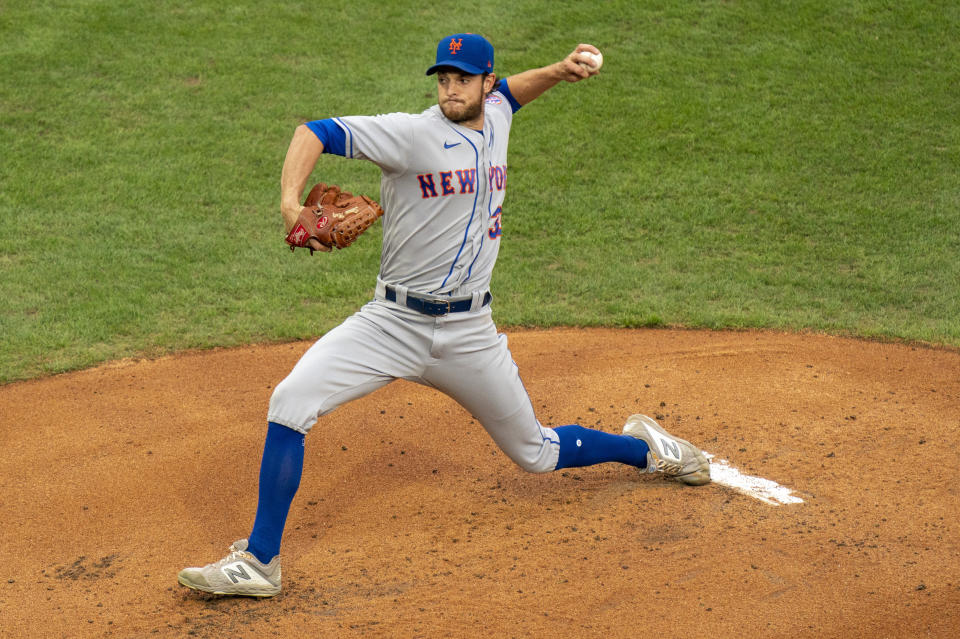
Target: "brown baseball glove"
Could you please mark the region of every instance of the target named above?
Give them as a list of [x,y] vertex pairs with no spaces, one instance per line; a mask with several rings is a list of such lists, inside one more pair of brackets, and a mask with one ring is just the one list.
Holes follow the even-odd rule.
[[301,209],[299,217],[286,239],[292,251],[299,247],[308,248],[312,254],[314,250],[329,251],[334,247],[340,249],[345,248],[354,242],[358,236],[369,228],[384,213],[378,203],[365,196],[343,191],[337,186],[318,183],[310,191]]

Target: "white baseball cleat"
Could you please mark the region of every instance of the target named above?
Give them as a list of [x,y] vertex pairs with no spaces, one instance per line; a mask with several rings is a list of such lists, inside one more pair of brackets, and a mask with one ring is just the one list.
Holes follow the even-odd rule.
[[623,429],[623,434],[643,440],[649,447],[647,472],[659,472],[690,485],[703,485],[711,482],[709,463],[702,451],[688,442],[670,435],[651,418],[640,414],[629,416]]
[[227,556],[220,560],[202,567],[191,567],[181,570],[178,575],[178,582],[188,588],[213,594],[258,597],[270,597],[278,594],[281,590],[281,570],[279,554],[268,564],[263,564],[252,554],[247,552],[248,542],[245,538],[233,543]]

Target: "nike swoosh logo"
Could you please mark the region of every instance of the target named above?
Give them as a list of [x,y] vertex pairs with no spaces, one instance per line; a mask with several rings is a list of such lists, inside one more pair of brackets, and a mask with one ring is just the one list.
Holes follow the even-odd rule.
[[462,144],[459,142],[453,144],[450,144],[445,141],[444,144],[444,149],[449,149]]

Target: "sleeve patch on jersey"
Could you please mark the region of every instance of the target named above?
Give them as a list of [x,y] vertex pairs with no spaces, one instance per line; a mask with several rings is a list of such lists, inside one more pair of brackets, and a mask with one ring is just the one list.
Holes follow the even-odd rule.
[[510,105],[513,113],[516,113],[521,107],[520,103],[515,98],[510,91],[506,78],[499,80],[494,90],[502,94],[506,98]]
[[486,98],[486,103],[496,105],[502,104],[502,99],[498,95],[492,94]]

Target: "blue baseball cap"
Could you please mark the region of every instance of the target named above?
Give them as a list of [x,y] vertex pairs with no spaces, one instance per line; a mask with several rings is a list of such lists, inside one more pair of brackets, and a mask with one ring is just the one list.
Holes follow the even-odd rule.
[[443,38],[437,46],[436,63],[427,70],[426,75],[430,75],[436,73],[440,67],[453,67],[470,74],[493,73],[494,54],[493,45],[482,36],[469,33],[460,33]]

